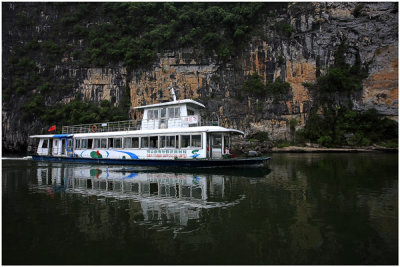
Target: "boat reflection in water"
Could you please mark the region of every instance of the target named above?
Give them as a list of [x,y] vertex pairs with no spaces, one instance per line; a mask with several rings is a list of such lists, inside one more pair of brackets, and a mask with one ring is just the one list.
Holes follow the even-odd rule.
[[38,188],[51,195],[59,192],[70,194],[79,194],[83,196],[95,196],[100,200],[108,199],[121,200],[133,200],[141,205],[130,205],[135,209],[135,213],[142,213],[141,219],[135,221],[136,223],[162,227],[168,225],[168,229],[180,230],[187,226],[189,220],[200,220],[202,210],[212,208],[222,208],[235,205],[245,198],[245,194],[240,194],[238,187],[232,184],[232,178],[223,175],[164,172],[158,172],[147,169],[127,169],[115,166],[91,166],[54,164],[38,164],[37,175]]

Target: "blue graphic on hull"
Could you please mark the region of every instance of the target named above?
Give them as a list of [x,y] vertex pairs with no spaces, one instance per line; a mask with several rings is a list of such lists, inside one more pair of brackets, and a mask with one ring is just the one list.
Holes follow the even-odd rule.
[[131,174],[122,178],[122,180],[128,179],[132,179],[139,174],[135,173],[131,173]]
[[137,155],[131,152],[121,151],[115,151],[118,152],[123,153],[129,155],[131,159],[139,159]]

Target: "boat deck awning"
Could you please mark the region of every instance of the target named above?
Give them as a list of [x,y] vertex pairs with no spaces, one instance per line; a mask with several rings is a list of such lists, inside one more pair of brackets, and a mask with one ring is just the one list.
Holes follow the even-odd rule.
[[50,135],[36,135],[28,136],[31,138],[66,138],[73,137],[73,134],[52,134]]
[[120,137],[138,135],[142,136],[159,135],[167,135],[190,134],[203,132],[212,133],[228,133],[235,134],[244,135],[244,132],[234,129],[230,129],[218,126],[201,126],[197,127],[175,128],[143,130],[126,131],[112,132],[107,132],[85,133],[80,133],[74,134],[74,138],[83,138]]

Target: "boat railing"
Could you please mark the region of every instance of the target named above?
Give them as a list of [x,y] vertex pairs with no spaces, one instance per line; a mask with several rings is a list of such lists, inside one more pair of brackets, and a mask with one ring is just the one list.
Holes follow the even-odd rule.
[[99,132],[106,132],[123,131],[140,130],[141,122],[142,121],[128,120],[127,121],[107,122],[76,125],[68,126],[63,126],[62,131],[63,134],[90,133]]
[[180,119],[180,123],[169,123],[168,121],[154,120],[129,120],[125,121],[109,122],[98,123],[84,124],[68,126],[62,126],[62,134],[92,133],[99,132],[107,132],[124,131],[141,130],[143,125],[143,129],[154,129],[177,128],[183,127],[204,126],[219,126],[219,121],[213,120],[199,120],[198,122],[184,125]]

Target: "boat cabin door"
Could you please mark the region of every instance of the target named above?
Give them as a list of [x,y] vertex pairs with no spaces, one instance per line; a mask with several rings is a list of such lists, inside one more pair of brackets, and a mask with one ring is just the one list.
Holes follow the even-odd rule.
[[57,156],[65,156],[72,155],[72,144],[73,146],[72,138],[54,138],[53,141],[52,155]]
[[74,155],[73,154],[73,139],[71,138],[67,138],[66,140],[66,144],[65,149],[66,147],[65,155],[70,156]]
[[229,134],[219,133],[212,133],[214,134],[209,134],[207,139],[208,141],[207,147],[208,147],[207,157],[216,159],[221,158],[226,154],[230,154],[230,136]]
[[223,152],[222,143],[222,134],[209,134],[208,137],[208,149],[209,147],[208,155],[206,155],[210,158],[219,159],[217,158],[222,158],[222,150]]

